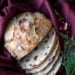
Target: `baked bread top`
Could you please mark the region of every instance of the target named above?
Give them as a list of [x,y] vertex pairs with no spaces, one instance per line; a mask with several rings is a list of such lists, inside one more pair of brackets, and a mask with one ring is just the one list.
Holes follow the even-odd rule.
[[9,52],[14,57],[18,60],[22,59],[22,58],[28,54],[33,50],[34,50],[34,49],[47,34],[49,31],[50,29],[51,31],[52,24],[50,20],[46,18],[43,14],[39,13],[40,12],[32,13],[27,12],[22,14],[21,14],[14,17],[8,22],[7,27],[5,32],[5,36],[4,38],[5,42],[5,46],[6,48]]

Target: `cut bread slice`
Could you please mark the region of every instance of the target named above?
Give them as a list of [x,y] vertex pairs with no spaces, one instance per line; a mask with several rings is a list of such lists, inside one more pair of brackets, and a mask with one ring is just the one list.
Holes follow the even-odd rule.
[[[54,57],[55,57],[56,53],[58,50],[59,46],[59,42],[57,42],[57,44],[55,48],[52,52],[53,53],[50,53],[47,59],[41,64],[36,68],[31,70],[26,70],[26,73],[35,73],[40,71],[44,69],[45,67],[46,69],[46,66],[52,62]],[[57,41],[58,41],[58,40],[57,39]]]
[[43,41],[42,40],[48,33],[50,29],[51,31],[52,25],[51,21],[42,14],[40,13],[37,14],[41,15],[39,17],[35,15],[34,14],[36,13],[32,13],[26,12],[28,13],[23,13],[14,17],[8,22],[4,37],[5,43],[5,47],[9,52],[12,56],[18,60],[22,59],[24,57],[29,54],[33,49],[34,51],[34,48],[41,42],[39,41]]
[[56,75],[56,74],[58,71],[61,65],[62,61],[62,56],[60,56],[58,60],[55,64],[53,68],[47,75]]
[[51,70],[58,59],[59,58],[60,50],[58,50],[57,54],[54,59],[52,63],[51,63],[43,70],[37,73],[32,74],[34,75],[47,75],[47,73]]
[[57,41],[56,34],[54,29],[52,29],[49,33],[45,38],[46,39],[42,39],[44,40],[39,44],[37,48],[35,49],[28,55],[24,58],[22,58],[24,59],[19,62],[23,70],[24,69],[29,69],[27,70],[31,69],[30,70],[35,68],[39,66],[37,65],[39,65],[45,61],[45,60],[52,51],[56,45]]

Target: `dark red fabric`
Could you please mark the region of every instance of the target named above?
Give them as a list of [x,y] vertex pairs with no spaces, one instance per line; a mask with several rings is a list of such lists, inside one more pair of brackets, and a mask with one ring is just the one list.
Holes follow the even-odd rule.
[[[38,11],[43,13],[48,17],[50,18],[57,33],[59,37],[60,41],[62,41],[62,39],[60,39],[60,33],[58,27],[59,29],[60,24],[59,24],[54,10],[54,6],[56,3],[56,7],[60,10],[59,11],[65,20],[70,23],[71,27],[72,27],[71,32],[72,35],[75,36],[75,7],[73,2],[73,5],[67,2],[64,2],[64,0],[0,0],[0,75],[25,75],[24,73],[20,68],[16,62],[18,62],[14,59],[13,59],[4,47],[4,41],[2,40],[4,40],[3,36],[4,38],[4,33],[6,26],[6,24],[9,19],[17,14],[28,11],[32,11],[33,12]],[[61,44],[62,46],[62,43]]]

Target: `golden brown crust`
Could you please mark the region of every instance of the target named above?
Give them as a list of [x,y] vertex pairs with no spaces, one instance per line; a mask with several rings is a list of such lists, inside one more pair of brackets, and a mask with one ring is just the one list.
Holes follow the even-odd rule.
[[51,28],[52,26],[52,25],[49,19],[48,19],[43,15],[40,13],[37,14],[41,15],[39,17],[34,14],[36,13],[31,14],[33,13],[26,12],[28,13],[21,14],[17,16],[12,19],[11,20],[8,24],[8,26],[5,33],[5,46],[9,52],[10,52],[12,56],[16,58],[18,60],[22,59],[22,58],[31,52],[39,43],[47,34]]

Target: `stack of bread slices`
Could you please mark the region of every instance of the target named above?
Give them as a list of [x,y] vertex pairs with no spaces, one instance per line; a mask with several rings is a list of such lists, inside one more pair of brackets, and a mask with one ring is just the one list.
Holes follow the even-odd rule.
[[12,56],[16,59],[17,59],[18,62],[21,67],[27,74],[38,75],[56,75],[57,72],[61,65],[62,60],[62,56],[60,55],[61,51],[59,40],[55,30],[53,27],[51,22],[50,19],[49,19],[42,14],[38,12],[33,13],[27,12],[19,15],[18,15],[10,20],[8,23],[7,30],[6,28],[5,35],[5,47]]

